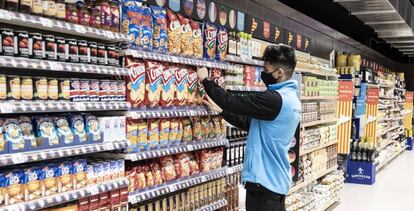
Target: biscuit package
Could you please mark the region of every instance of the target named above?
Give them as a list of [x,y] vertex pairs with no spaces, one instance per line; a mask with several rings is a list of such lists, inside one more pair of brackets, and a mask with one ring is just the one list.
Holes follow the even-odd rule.
[[202,131],[203,135],[202,133],[203,138],[208,139],[216,138],[215,137],[214,130],[214,126],[209,116],[205,116],[201,117],[201,127],[203,128]]
[[205,22],[204,25],[204,35],[203,39],[204,53],[203,52],[204,58],[205,58],[209,60],[214,60],[216,56],[216,46],[217,32],[217,28],[214,24],[207,22]]
[[167,31],[167,23],[166,10],[161,7],[153,6],[151,7],[152,13],[153,34],[153,51],[164,52],[162,53],[167,52],[167,42],[168,38]]
[[5,185],[5,189],[4,193],[5,193],[4,199],[5,203],[4,203],[6,206],[16,204],[24,201],[24,196],[25,198],[24,191],[24,185],[25,187],[24,178],[24,171],[22,170],[11,170],[13,171],[6,172],[3,177],[2,179],[4,180]]
[[56,164],[51,164],[44,166],[43,169],[42,169],[44,173],[45,174],[42,187],[43,189],[43,196],[48,196],[53,195],[58,193],[58,182],[57,178],[60,176],[59,173],[58,168]]
[[58,188],[58,192],[60,193],[69,191],[74,189],[73,174],[73,163],[70,161],[66,161],[61,163],[57,166],[58,170],[60,176],[57,178]]
[[136,107],[140,107],[143,105],[145,96],[145,86],[146,76],[145,63],[140,60],[138,60],[128,57],[126,57],[126,69],[127,67],[129,77],[126,77],[127,84],[127,88],[126,92],[127,96],[127,100],[131,103],[131,107],[136,108]]
[[86,131],[92,138],[91,142],[97,142],[102,141],[102,138],[101,133],[99,127],[99,123],[97,117],[93,115],[87,114],[85,114],[84,117]]
[[178,106],[182,106],[186,105],[187,96],[188,88],[188,84],[187,82],[188,78],[187,76],[188,72],[187,68],[183,67],[176,69],[175,76],[175,80],[176,86],[177,92],[176,90],[174,101],[175,101],[174,105]]
[[166,156],[161,158],[160,157],[161,171],[162,175],[162,179],[166,182],[177,178],[177,175],[174,163],[173,157],[171,156]]
[[159,141],[160,147],[164,147],[168,145],[169,143],[170,125],[171,123],[169,119],[160,119],[159,126]]
[[85,123],[83,118],[82,115],[70,115],[69,122],[73,133],[79,137],[79,142],[84,143],[88,141],[87,132],[86,134],[85,127]]
[[87,186],[88,185],[87,180],[87,176],[86,172],[87,166],[87,161],[84,159],[80,159],[73,162],[73,172],[74,176],[73,181],[73,187],[76,189],[83,188]]
[[147,185],[145,173],[143,170],[143,166],[137,166],[135,169],[135,174],[136,172],[135,179],[135,188],[136,190],[140,190],[146,187],[146,183]]
[[25,197],[25,201],[27,201],[37,199],[42,197],[42,182],[44,179],[44,174],[43,170],[39,167],[35,167],[31,168],[28,168],[24,170],[24,179],[25,187],[24,191]]
[[6,143],[10,143],[10,149],[8,150],[16,151],[20,151],[25,149],[25,141],[23,138],[23,136],[21,128],[20,128],[18,119],[11,118],[7,118],[4,122],[4,138]]
[[152,61],[147,61],[145,62],[146,66],[146,80],[145,89],[146,87],[145,94],[145,104],[149,107],[154,107],[159,105],[160,95],[162,87],[160,84],[161,84],[163,71],[163,66],[161,63]]
[[191,69],[188,73],[188,81],[187,79],[188,85],[188,95],[187,104],[190,105],[196,105],[197,103],[197,99],[198,91],[197,93],[198,87],[198,77],[196,71],[192,70]]
[[140,14],[138,11],[138,9],[140,9],[142,5],[142,3],[141,1],[133,0],[125,0],[123,1],[122,2],[122,27],[121,31],[124,33],[128,33],[128,28],[131,23],[131,19],[134,18],[141,19],[139,18]]
[[132,47],[130,48],[136,49],[140,48],[142,44],[141,43],[140,32],[140,28],[139,24],[134,23],[133,21],[138,19],[133,18],[135,19],[128,19],[128,22],[132,22],[128,25],[128,35],[131,42],[130,46]]
[[140,119],[141,120],[137,120],[136,125],[137,123],[137,146],[138,150],[141,150],[148,147],[149,140],[148,137],[148,124],[146,120]]
[[180,38],[182,30],[181,29],[180,21],[179,21],[176,13],[170,10],[167,10],[168,30],[167,28],[168,36],[167,44],[169,52],[173,54],[179,54],[181,51],[181,38]]
[[170,126],[169,133],[169,137],[168,137],[170,145],[177,144],[181,142],[182,135],[180,136],[181,131],[182,131],[181,127],[182,127],[181,121],[178,120],[180,119],[174,118],[170,120]]
[[150,167],[148,165],[144,165],[143,167],[142,165],[142,171],[144,172],[145,176],[146,183],[146,187],[152,187],[154,184],[154,180]]
[[26,116],[20,116],[19,119],[19,126],[21,129],[23,138],[25,141],[30,143],[30,146],[34,148],[41,147],[41,143],[38,143],[36,140],[34,133],[32,122],[30,118]]
[[186,56],[192,56],[193,54],[193,42],[192,29],[190,23],[190,19],[185,17],[180,14],[177,14],[181,27],[181,33],[180,37],[181,47],[181,54],[185,55]]
[[190,20],[190,23],[192,31],[192,42],[193,56],[197,58],[202,58],[203,56],[203,42],[202,31],[199,23],[193,20]]
[[222,61],[226,59],[228,46],[228,33],[226,29],[224,27],[220,26],[218,29],[217,37],[217,41],[216,46],[217,46],[216,55],[216,59],[220,61]]
[[183,138],[182,139],[183,142],[188,142],[193,140],[193,130],[192,125],[190,119],[186,118],[181,118]]
[[56,131],[55,126],[53,122],[53,118],[51,117],[43,117],[37,116],[35,117],[34,118],[34,123],[36,132],[36,137],[42,139],[42,138],[48,140],[48,143],[49,147],[57,147],[60,143],[59,138]]
[[162,87],[160,97],[160,105],[163,106],[169,106],[173,105],[173,101],[176,90],[175,77],[175,72],[177,71],[178,67],[174,65],[172,65],[166,64],[168,65],[164,65],[164,70],[162,76]]
[[154,185],[159,185],[163,183],[161,171],[161,169],[160,165],[156,162],[154,161],[149,164],[153,177],[154,183]]
[[159,144],[159,120],[157,119],[150,119],[146,122],[148,122],[148,144],[144,147],[147,149],[152,149],[158,146]]
[[68,121],[66,116],[58,116],[54,118],[54,123],[56,130],[57,134],[62,141],[63,139],[63,143],[66,145],[69,145],[73,143],[74,141],[74,135],[71,129]]
[[189,164],[191,175],[198,174],[200,171],[199,166],[197,162],[193,153],[190,153],[188,154],[189,158]]
[[191,117],[191,122],[193,133],[193,139],[197,140],[201,140],[205,138],[204,134],[208,132],[209,129],[207,128],[203,128],[202,125],[200,117]]

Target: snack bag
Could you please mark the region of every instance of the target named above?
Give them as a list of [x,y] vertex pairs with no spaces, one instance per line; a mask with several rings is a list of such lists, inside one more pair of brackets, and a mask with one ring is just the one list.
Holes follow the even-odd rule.
[[177,69],[176,68],[175,76],[176,88],[177,90],[175,94],[175,99],[174,97],[175,102],[174,105],[179,106],[184,106],[186,103],[186,101],[188,93],[188,84],[187,82],[188,78],[187,76],[188,72],[187,68],[182,67]]
[[200,170],[200,172],[206,172],[211,170],[211,164],[213,159],[212,156],[208,150],[201,150],[196,153],[196,156],[199,164]]
[[185,55],[186,56],[192,56],[193,54],[193,50],[192,29],[190,23],[190,19],[185,17],[180,14],[177,14],[177,16],[181,26],[181,33],[180,37],[181,41],[181,54]]
[[148,125],[146,120],[140,119],[141,120],[137,120],[136,125],[137,123],[137,144],[138,150],[141,150],[146,149],[149,147],[148,144],[149,141],[148,136]]
[[146,183],[146,187],[150,187],[154,186],[154,181],[152,173],[150,167],[148,165],[144,165],[143,167],[142,165],[142,172],[144,172],[145,176]]
[[189,163],[190,171],[191,175],[198,174],[200,172],[199,165],[193,153],[190,153],[188,154],[189,158]]
[[161,106],[165,106],[167,107],[172,105],[173,104],[174,96],[176,91],[175,76],[175,72],[177,71],[178,67],[173,65],[164,65],[164,70],[162,74],[162,87],[160,96],[160,104]]
[[191,175],[189,161],[189,157],[188,153],[183,153],[181,154],[175,155],[175,160],[174,158],[175,164],[175,168],[177,172],[178,177],[182,177]]
[[56,130],[53,120],[53,118],[49,117],[41,117],[37,116],[35,117],[34,118],[34,124],[36,131],[35,133],[37,138],[44,138],[48,140],[49,147],[54,147],[58,146],[60,142]]
[[128,22],[131,22],[128,26],[128,36],[130,40],[131,43],[130,44],[131,48],[136,49],[140,48],[142,45],[142,43],[140,35],[140,28],[139,24],[134,23],[132,22],[137,20],[137,19],[133,18],[135,19],[128,19]]
[[144,148],[148,149],[152,149],[157,147],[158,145],[159,147],[159,120],[157,119],[149,119],[148,122],[148,145]]
[[200,117],[193,117],[191,118],[191,122],[193,133],[193,139],[197,140],[201,140],[206,138],[205,136],[207,132],[208,134],[209,129],[207,128],[202,128],[202,126],[201,122]]
[[129,181],[128,190],[131,193],[135,192],[136,184],[136,168],[131,166],[128,166],[125,170],[125,174]]
[[84,159],[80,159],[73,162],[73,170],[74,180],[73,178],[74,185],[74,189],[77,189],[86,187],[88,185],[87,180],[86,170],[87,168],[87,161]]
[[145,104],[149,107],[154,107],[159,105],[160,95],[162,87],[160,84],[162,80],[163,66],[162,64],[157,62],[151,61],[147,61],[145,62],[146,66],[146,81],[145,100]]
[[228,33],[226,29],[224,27],[220,26],[219,26],[217,34],[217,42],[216,59],[222,61],[226,59],[228,46]]
[[72,130],[74,134],[78,136],[81,143],[88,141],[87,133],[86,132],[85,127],[85,123],[83,117],[80,115],[70,115],[69,118],[69,122]]
[[152,36],[153,38],[152,20],[151,9],[148,7],[142,7],[142,18],[140,36],[141,41],[141,45],[142,49],[152,50],[153,45],[153,41]]
[[188,81],[187,79],[188,85],[188,93],[187,104],[190,105],[196,105],[197,103],[197,97],[198,91],[197,93],[198,85],[198,77],[196,71],[192,70],[191,69],[188,73]]
[[170,125],[168,137],[168,141],[170,145],[178,144],[181,140],[182,137],[179,137],[179,134],[181,130],[181,128],[179,128],[183,125],[181,125],[179,120],[175,118],[174,118],[170,120]]
[[26,116],[20,116],[19,119],[19,126],[22,132],[22,134],[23,140],[28,141],[33,148],[39,147],[40,143],[37,143],[34,133],[33,128],[32,122],[30,118]]
[[11,149],[9,150],[21,150],[25,149],[25,140],[24,142],[22,131],[19,125],[19,123],[18,119],[11,118],[7,118],[4,122],[4,138],[6,143],[9,142],[11,143]]
[[160,147],[164,147],[168,145],[169,141],[170,127],[170,120],[168,119],[160,119],[159,128],[159,137]]
[[176,169],[175,171],[174,161],[172,156],[166,156],[161,158],[160,159],[160,160],[162,176],[163,181],[166,182],[177,178]]
[[143,189],[147,187],[146,184],[147,184],[146,179],[145,173],[142,166],[137,166],[135,169],[135,190],[139,190]]
[[86,131],[88,134],[92,134],[92,142],[102,141],[102,138],[101,133],[99,127],[99,123],[97,117],[93,115],[87,114],[85,114],[84,117]]
[[159,185],[163,183],[161,171],[161,169],[160,165],[156,162],[154,162],[156,161],[152,162],[148,165],[150,166],[154,181],[154,185]]
[[5,173],[3,179],[5,183],[5,198],[4,198],[6,207],[8,205],[16,204],[24,201],[25,194],[24,189],[25,191],[24,171],[19,169],[20,170],[15,170],[9,171]]
[[217,28],[214,24],[207,22],[205,22],[204,25],[204,37],[203,41],[204,51],[203,55],[205,59],[211,60],[215,59],[216,53],[216,46],[217,32]]
[[167,33],[168,31],[168,37],[167,44],[169,52],[173,54],[179,54],[181,51],[181,38],[180,40],[181,32],[181,26],[177,16],[176,13],[170,10],[167,10],[168,26]]
[[63,138],[64,145],[65,144],[72,144],[74,140],[74,135],[70,127],[70,125],[68,121],[66,116],[58,116],[53,119],[56,130],[58,137]]
[[167,29],[166,10],[161,7],[153,6],[151,7],[152,13],[153,33],[153,51],[164,52],[162,53],[167,52],[167,39],[168,41]]
[[127,139],[129,140],[130,145],[128,149],[129,152],[137,152],[138,150],[138,125],[136,121],[128,119],[127,121],[126,132]]
[[128,33],[128,28],[131,23],[131,19],[135,17],[135,18],[139,18],[140,14],[138,11],[142,5],[142,2],[138,0],[125,0],[123,1],[122,2],[122,30],[121,28],[122,33]]
[[215,137],[221,137],[223,135],[221,129],[221,125],[219,116],[215,116],[211,118],[213,126],[214,133],[213,133]]
[[69,191],[74,189],[73,184],[74,186],[73,177],[73,163],[70,161],[66,161],[62,163],[61,162],[58,166],[58,169],[60,177],[56,178],[58,179],[58,192],[60,193]]
[[127,101],[131,103],[131,107],[135,108],[140,107],[144,104],[146,85],[146,74],[145,63],[139,60],[134,59],[130,57],[125,57],[126,63],[126,69],[127,67],[129,77],[126,77],[127,88],[126,91],[127,97]]
[[190,20],[190,23],[192,31],[192,42],[193,48],[192,46],[193,52],[193,56],[195,56],[197,58],[202,58],[203,56],[203,40],[201,28],[199,23],[193,20]]
[[189,142],[193,140],[193,130],[192,125],[190,119],[186,118],[183,118],[181,119],[183,131],[183,137],[182,141],[185,142]]
[[198,106],[199,105],[203,105],[203,101],[205,97],[206,93],[205,92],[204,85],[203,87],[202,83],[199,83],[197,92],[198,94],[196,96]]
[[24,193],[25,197],[24,197],[26,201],[37,199],[42,197],[42,188],[41,184],[44,179],[44,174],[41,168],[39,167],[34,167],[32,168],[28,168],[24,170],[24,182],[22,183],[26,184],[25,187]]
[[203,137],[206,139],[211,139],[215,137],[214,132],[214,125],[213,125],[209,116],[205,116],[201,118],[201,126],[203,129]]

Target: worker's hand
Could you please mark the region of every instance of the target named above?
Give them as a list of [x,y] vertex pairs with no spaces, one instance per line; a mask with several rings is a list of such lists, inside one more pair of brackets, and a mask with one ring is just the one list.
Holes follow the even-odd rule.
[[215,111],[220,113],[223,112],[223,109],[216,104],[207,94],[206,97],[206,98],[208,98],[203,100],[204,104],[210,108],[210,110]]
[[206,78],[208,77],[208,69],[205,67],[200,67],[199,69],[198,67],[197,73],[199,81],[201,82]]

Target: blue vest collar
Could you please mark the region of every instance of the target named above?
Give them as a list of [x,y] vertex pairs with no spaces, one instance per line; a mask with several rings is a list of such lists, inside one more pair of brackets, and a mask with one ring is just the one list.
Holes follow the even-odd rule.
[[291,79],[280,83],[272,84],[268,85],[268,89],[271,90],[278,90],[284,87],[289,88],[297,89],[298,85],[296,80]]

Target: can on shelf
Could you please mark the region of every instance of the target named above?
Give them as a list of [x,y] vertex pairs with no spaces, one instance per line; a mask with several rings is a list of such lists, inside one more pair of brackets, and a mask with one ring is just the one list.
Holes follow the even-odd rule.
[[51,100],[58,100],[59,96],[58,89],[58,79],[54,78],[49,78],[48,81],[48,99]]
[[16,42],[17,48],[17,56],[22,57],[28,58],[31,57],[30,45],[29,40],[29,36],[27,31],[17,31],[15,32],[17,39],[16,37],[17,43]]
[[44,35],[45,47],[45,58],[49,60],[54,60],[58,59],[56,57],[57,50],[55,37],[52,35]]
[[78,44],[76,39],[67,39],[68,49],[68,61],[71,62],[75,62],[75,63],[79,62],[78,52],[79,52],[78,48]]
[[86,40],[79,40],[78,43],[78,52],[79,62],[84,63],[88,63],[90,59],[89,58],[90,52],[88,44]]
[[9,56],[14,56],[16,51],[15,48],[15,38],[13,30],[4,28],[2,28],[1,30],[0,28],[1,34],[1,50],[2,55]]
[[70,101],[76,102],[79,101],[80,84],[80,80],[78,79],[70,79]]
[[33,100],[33,82],[32,77],[28,76],[22,76],[21,79],[21,99],[24,100]]
[[68,47],[67,47],[65,38],[61,37],[56,37],[57,51],[57,60],[65,62],[67,59],[67,53]]
[[35,77],[33,78],[34,88],[34,100],[47,100],[48,98],[48,82],[46,77]]
[[10,100],[20,100],[21,98],[21,88],[20,77],[15,75],[8,75],[10,76],[6,76],[7,82],[7,91],[8,89],[7,95],[7,99]]
[[6,76],[4,75],[0,75],[0,100],[4,100],[7,99],[7,83]]
[[42,34],[38,33],[30,33],[29,36],[30,36],[30,40],[31,52],[32,58],[37,59],[43,59],[44,57],[44,52],[45,46]]
[[90,53],[90,58],[89,63],[93,64],[97,64],[97,43],[95,42],[89,42],[88,45],[89,45]]
[[91,79],[90,82],[90,83],[89,100],[92,101],[99,101],[99,80],[95,79]]
[[110,81],[108,80],[101,80],[99,83],[99,97],[100,101],[109,101],[110,91]]
[[120,101],[125,101],[126,91],[126,85],[125,81],[121,81],[121,80],[117,82],[117,87],[118,85],[117,92],[117,100]]
[[59,101],[60,100],[70,100],[70,79],[58,79],[59,86],[58,84]]
[[79,99],[82,101],[89,101],[90,82],[90,80],[86,79],[80,79],[80,84]]
[[118,89],[117,91],[118,87],[118,82],[116,81],[110,81],[110,86],[109,97],[109,101],[116,101],[117,99]]
[[107,63],[107,51],[104,44],[97,44],[97,63],[100,65],[106,65]]

